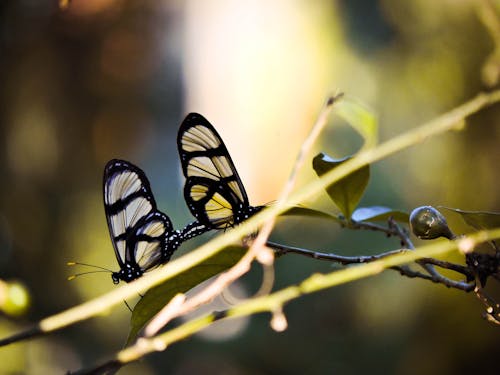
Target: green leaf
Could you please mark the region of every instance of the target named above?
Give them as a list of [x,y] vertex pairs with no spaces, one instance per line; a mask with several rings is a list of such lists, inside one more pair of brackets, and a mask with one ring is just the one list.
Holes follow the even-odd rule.
[[147,291],[134,308],[131,318],[131,327],[127,341],[127,345],[131,343],[136,337],[138,333],[150,319],[158,313],[173,297],[179,293],[184,293],[202,282],[219,273],[231,267],[238,262],[248,249],[238,246],[230,246],[207,259],[202,263],[195,266],[179,274],[173,278]]
[[334,215],[321,211],[301,206],[295,206],[284,212],[279,216],[304,216],[314,218],[321,218],[335,221],[337,223],[341,223],[344,221],[336,215]]
[[440,206],[441,207],[459,214],[467,224],[477,230],[493,229],[500,227],[500,213],[480,211],[466,211],[459,209]]
[[363,138],[365,142],[363,147],[368,148],[372,147],[377,143],[378,125],[378,120],[375,114],[364,105],[352,98],[344,98],[337,103],[336,102],[335,112],[357,131]]
[[[347,219],[350,219],[352,214],[360,200],[365,190],[369,180],[370,174],[370,167],[367,165],[346,176],[333,184],[327,187],[327,191],[329,195],[340,210]],[[352,157],[347,157],[340,159],[331,159],[327,154],[319,153],[313,160],[313,168],[319,176],[321,176],[341,164],[350,159]]]
[[397,221],[408,223],[409,219],[409,214],[406,212],[382,206],[371,206],[369,207],[363,207],[357,208],[353,213],[351,218],[355,221],[368,221],[372,222],[377,221],[386,221],[391,217]]

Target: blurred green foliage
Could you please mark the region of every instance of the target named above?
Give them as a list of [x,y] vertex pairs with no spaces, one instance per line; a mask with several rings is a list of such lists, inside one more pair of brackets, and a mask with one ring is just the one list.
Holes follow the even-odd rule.
[[[175,139],[180,122],[187,111],[208,111],[215,126],[235,131],[237,139],[223,136],[242,176],[253,204],[274,199],[281,182],[277,176],[289,174],[289,164],[327,94],[338,89],[369,104],[379,116],[380,139],[386,139],[459,104],[492,83],[482,77],[484,65],[499,47],[483,12],[498,18],[498,7],[491,1],[380,0],[375,2],[349,1],[228,2],[223,0],[191,1],[74,0],[62,11],[55,1],[1,1],[0,7],[0,181],[0,279],[20,279],[31,293],[31,308],[21,321],[1,317],[0,332],[3,337],[28,322],[33,322],[114,288],[107,274],[89,275],[67,283],[69,259],[117,269],[102,208],[102,170],[107,159],[123,158],[138,164],[148,175],[159,204],[178,227],[191,220],[183,202]],[[473,297],[419,280],[403,279],[393,272],[310,296],[287,306],[288,330],[279,334],[269,329],[269,316],[254,316],[248,329],[225,341],[186,340],[122,372],[189,374],[194,373],[272,374],[333,373],[458,374],[495,372],[500,339],[497,330],[480,318],[481,307]],[[364,206],[382,205],[407,210],[423,204],[442,205],[470,210],[499,211],[500,110],[498,105],[473,116],[463,130],[434,139],[371,167],[371,181],[360,204]],[[55,373],[89,364],[121,347],[130,329],[130,312],[124,307],[105,316],[38,340],[0,349],[0,368],[6,373]],[[348,255],[375,253],[395,248],[398,244],[375,233],[348,232],[325,220],[284,219],[272,237],[284,243]],[[338,158],[353,153],[360,147],[359,136],[340,120],[332,120],[317,149]],[[313,272],[329,271],[336,266],[290,255],[276,262],[276,288],[299,281]],[[247,289],[256,291],[262,275],[255,271],[245,279]],[[328,212],[332,204],[326,195],[312,203]],[[457,234],[466,229],[462,222],[449,218],[450,227]],[[311,167],[301,178],[316,178]],[[196,241],[180,250],[188,251]]]

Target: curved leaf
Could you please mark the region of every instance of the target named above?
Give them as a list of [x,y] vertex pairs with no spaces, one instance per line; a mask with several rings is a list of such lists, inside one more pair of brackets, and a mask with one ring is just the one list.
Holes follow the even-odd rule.
[[378,125],[378,120],[375,114],[371,111],[363,104],[351,98],[345,98],[337,103],[335,109],[336,113],[353,127],[364,139],[364,148],[372,147],[377,143]]
[[459,209],[442,206],[441,207],[459,214],[467,224],[477,230],[493,229],[500,227],[500,213],[481,211],[466,211]]
[[321,211],[301,206],[295,206],[284,212],[279,216],[304,216],[314,218],[320,218],[332,220],[337,223],[341,223],[344,221],[336,215],[331,214]]
[[[329,195],[346,218],[350,219],[352,214],[364,193],[370,177],[370,167],[367,165],[346,176],[333,184],[327,187],[327,191]],[[319,176],[321,176],[341,164],[350,159],[352,157],[347,157],[340,159],[334,159],[323,153],[321,153],[313,158],[313,168]]]
[[186,292],[195,286],[215,275],[231,267],[238,262],[248,249],[238,246],[230,246],[198,265],[147,291],[134,308],[131,318],[131,327],[127,341],[127,345],[135,339],[138,333],[151,318],[155,315],[177,294]]
[[409,214],[403,211],[393,209],[388,207],[380,206],[372,206],[368,207],[361,207],[355,210],[352,215],[352,219],[355,221],[383,221],[388,220],[391,216],[394,220],[407,223],[409,220]]

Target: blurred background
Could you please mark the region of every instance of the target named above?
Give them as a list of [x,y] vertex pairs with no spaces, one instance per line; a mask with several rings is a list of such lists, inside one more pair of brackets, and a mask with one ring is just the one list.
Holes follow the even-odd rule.
[[[102,174],[105,163],[112,158],[124,158],[142,167],[149,178],[160,209],[168,213],[177,229],[192,220],[182,198],[182,181],[175,140],[178,127],[187,112],[201,112],[221,133],[254,205],[275,200],[296,156],[327,95],[340,91],[369,105],[380,119],[380,137],[382,141],[420,124],[496,85],[499,71],[499,2],[486,0],[336,1],[265,0],[241,1],[219,0],[193,1],[74,0],[61,6],[56,0],[0,1],[0,280],[21,283],[30,293],[30,307],[17,317],[0,315],[0,333],[3,337],[45,317],[105,293],[115,287],[105,272],[66,281],[68,275],[88,269],[65,266],[67,261],[78,261],[118,270],[107,229],[102,202]],[[481,305],[473,296],[424,281],[406,279],[391,271],[306,297],[287,305],[288,330],[278,334],[269,327],[269,315],[261,315],[209,334],[195,336],[123,369],[122,374],[320,374],[446,374],[491,373],[498,369],[499,329],[481,319]],[[465,130],[443,135],[375,164],[363,205],[384,205],[408,211],[422,204],[443,205],[469,210],[499,211],[500,111],[498,104],[471,117]],[[128,333],[130,313],[124,305],[105,315],[40,339],[0,349],[0,374],[45,374],[77,369],[107,358],[122,347]],[[379,234],[345,231],[316,219],[282,219],[272,238],[287,244],[348,255],[370,254],[397,248],[400,244]],[[309,158],[321,150],[338,158],[355,152],[362,142],[348,126],[334,116]],[[338,266],[290,255],[276,262],[276,289],[299,281],[314,272],[329,272]],[[237,287],[242,295],[256,292],[261,276],[258,268]],[[325,195],[304,204],[329,211],[337,210]],[[299,178],[301,185],[315,178],[309,163]],[[458,218],[447,216],[457,234],[466,230]],[[186,244],[179,253],[190,249],[208,237]]]

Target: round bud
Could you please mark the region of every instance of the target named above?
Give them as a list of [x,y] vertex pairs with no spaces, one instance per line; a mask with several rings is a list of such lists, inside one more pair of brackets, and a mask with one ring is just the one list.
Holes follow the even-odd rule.
[[445,237],[452,240],[455,237],[449,228],[445,218],[438,210],[431,206],[420,206],[422,207],[415,208],[410,215],[410,226],[414,235],[421,239],[435,239],[441,237]]

